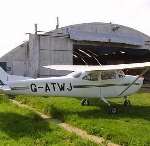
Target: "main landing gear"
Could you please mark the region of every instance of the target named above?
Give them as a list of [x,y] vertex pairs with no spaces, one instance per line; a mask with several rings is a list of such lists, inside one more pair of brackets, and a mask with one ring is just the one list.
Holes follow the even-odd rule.
[[[111,106],[109,102],[104,98],[101,97],[100,99],[108,105],[108,113],[115,114],[119,111],[118,110],[115,106]],[[88,106],[90,103],[88,99],[84,98],[81,102],[81,105],[84,106]]]
[[[113,114],[119,113],[118,112],[118,108],[114,106],[109,105],[111,104],[105,99],[107,98],[101,97],[100,99],[105,102],[108,106],[108,113]],[[124,107],[126,107],[126,108],[130,106],[131,104],[131,103],[127,96],[124,96],[125,100],[124,103]]]
[[116,114],[118,112],[118,108],[114,106],[109,106],[108,109],[108,113],[112,114]]
[[118,108],[114,106],[110,106],[112,105],[106,100],[107,99],[103,97],[99,98],[105,103],[108,105],[108,113],[112,114],[116,114],[118,112]]
[[[118,112],[118,108],[114,106],[111,105],[106,99],[107,98],[101,97],[100,98],[101,100],[108,105],[108,113],[113,114],[119,113]],[[128,107],[132,104],[131,103],[127,96],[124,96],[125,101],[124,102],[124,107]],[[81,105],[84,106],[88,106],[90,103],[88,99],[84,98],[81,102]]]
[[131,105],[131,103],[127,96],[124,96],[125,100],[124,102],[124,106],[127,107]]
[[87,105],[91,104],[90,103],[88,99],[84,98],[81,102],[81,104],[82,106]]

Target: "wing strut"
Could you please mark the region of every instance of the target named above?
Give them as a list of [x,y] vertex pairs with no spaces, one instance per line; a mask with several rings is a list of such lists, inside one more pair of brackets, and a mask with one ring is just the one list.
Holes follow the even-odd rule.
[[120,96],[132,86],[139,78],[143,76],[146,72],[150,70],[149,66],[148,68],[147,68],[144,70],[143,71],[131,84],[126,88],[124,88],[126,89],[122,91],[119,95]]

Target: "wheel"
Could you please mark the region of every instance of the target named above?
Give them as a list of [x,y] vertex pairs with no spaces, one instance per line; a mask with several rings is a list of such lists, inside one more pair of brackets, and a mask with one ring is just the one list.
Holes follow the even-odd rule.
[[116,114],[118,111],[119,110],[115,107],[109,107],[109,110],[108,110],[110,114]]
[[88,106],[89,104],[89,100],[86,99],[85,104],[86,105]]
[[87,105],[89,105],[89,100],[85,99],[84,98],[81,102],[81,104],[82,106]]
[[130,100],[125,100],[124,103],[125,108],[126,107],[130,105],[131,105],[131,104]]

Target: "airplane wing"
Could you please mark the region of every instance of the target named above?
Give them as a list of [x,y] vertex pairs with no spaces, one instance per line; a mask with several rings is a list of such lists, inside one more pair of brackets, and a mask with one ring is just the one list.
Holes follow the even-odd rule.
[[142,73],[138,76],[137,77],[127,88],[122,91],[121,92],[119,95],[120,96],[126,91],[141,77],[148,71],[150,70],[150,62],[146,62],[142,63],[136,63],[126,64],[110,65],[93,66],[83,65],[54,65],[44,66],[45,68],[57,70],[61,70],[76,71],[107,71],[116,70],[131,69],[137,69],[144,68],[144,72],[143,70]]
[[116,70],[131,69],[145,68],[149,67],[150,69],[150,62],[146,62],[142,63],[137,63],[127,64],[111,65],[106,65],[96,66],[80,65],[56,65],[42,66],[49,69],[60,70],[76,71],[97,71],[95,70],[103,71]]

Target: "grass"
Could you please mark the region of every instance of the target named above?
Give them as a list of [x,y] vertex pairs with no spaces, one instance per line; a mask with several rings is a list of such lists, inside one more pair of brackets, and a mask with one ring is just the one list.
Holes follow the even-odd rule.
[[123,107],[122,102],[123,104],[123,99],[119,98],[111,99],[112,104],[118,106],[120,110],[118,114],[114,115],[108,114],[106,111],[106,105],[97,100],[91,100],[92,106],[81,106],[79,100],[75,98],[59,97],[51,97],[47,98],[37,97],[33,97],[19,96],[15,99],[36,108],[43,113],[50,114],[54,117],[61,119],[61,120],[86,130],[91,134],[96,134],[94,135],[102,136],[107,139],[112,141],[112,142],[120,144],[126,146],[150,146],[150,93],[140,93],[130,96],[129,99],[131,100],[132,106],[127,109]]
[[88,141],[80,139],[80,138],[73,134],[67,132],[60,128],[54,123],[52,123],[42,119],[40,116],[29,110],[22,108],[20,108],[13,104],[5,97],[1,95],[0,96],[0,146],[86,146],[84,145],[91,146],[96,146],[96,145]]

